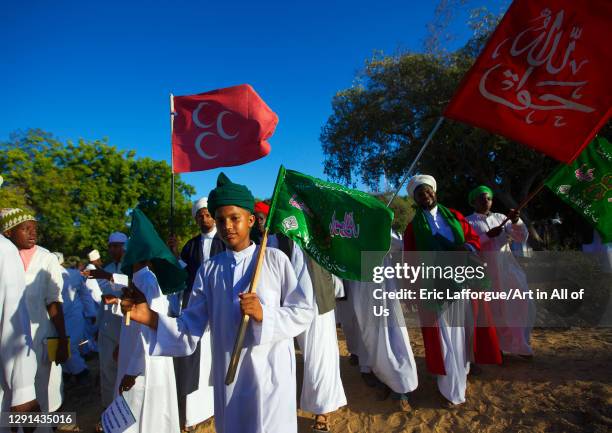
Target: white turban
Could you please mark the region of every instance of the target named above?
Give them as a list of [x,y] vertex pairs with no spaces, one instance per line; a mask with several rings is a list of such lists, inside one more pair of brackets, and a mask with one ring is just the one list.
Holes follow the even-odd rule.
[[192,217],[196,218],[195,217],[198,211],[203,208],[207,208],[208,206],[208,197],[203,197],[193,203],[192,210]]
[[101,258],[100,254],[98,250],[94,249],[95,250],[90,251],[87,255],[90,262],[97,260]]
[[435,178],[429,175],[414,175],[410,180],[407,186],[407,189],[410,196],[414,198],[414,193],[417,188],[422,185],[428,185],[432,188],[434,192],[436,192],[437,186]]
[[126,235],[124,233],[120,232],[114,232],[109,236],[108,243],[121,243],[125,244],[126,243],[128,239]]
[[56,256],[60,265],[62,265],[64,262],[64,258],[63,253],[59,252],[53,252],[52,254]]

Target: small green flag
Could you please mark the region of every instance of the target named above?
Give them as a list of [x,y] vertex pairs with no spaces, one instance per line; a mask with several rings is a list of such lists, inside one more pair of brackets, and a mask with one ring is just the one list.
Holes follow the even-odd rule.
[[362,251],[374,251],[374,265],[380,265],[390,247],[391,225],[393,218],[393,212],[377,199],[363,192],[325,181],[291,170],[287,170],[281,166],[275,188],[267,225],[271,232],[280,232],[293,240],[320,265],[330,272],[344,279],[357,280],[371,279],[372,274],[370,269],[362,269]]
[[186,285],[187,273],[180,265],[177,259],[159,236],[151,222],[140,209],[133,209],[130,235],[122,262],[122,272],[132,278],[132,266],[136,263],[144,261],[151,261],[152,265],[152,270],[155,274],[162,292],[167,295],[173,293],[184,290]]
[[612,215],[610,211],[612,204],[612,146],[604,137],[596,137],[570,165],[561,164],[555,171],[544,183],[555,194],[579,213],[598,231],[602,239],[602,243],[612,242]]

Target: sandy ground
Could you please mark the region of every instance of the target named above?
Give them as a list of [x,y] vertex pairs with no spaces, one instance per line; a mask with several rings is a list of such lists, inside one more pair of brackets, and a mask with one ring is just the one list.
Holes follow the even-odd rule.
[[[537,356],[530,362],[514,357],[506,357],[504,366],[483,366],[483,374],[469,379],[466,404],[450,409],[442,409],[434,377],[426,373],[422,340],[419,329],[409,329],[419,375],[419,386],[411,396],[412,412],[406,413],[400,412],[396,402],[389,399],[382,401],[378,400],[374,389],[365,385],[356,367],[350,365],[343,336],[339,330],[342,376],[349,405],[339,410],[332,418],[332,432],[412,432],[416,433],[445,432],[608,432],[612,430],[612,329],[536,329],[533,334],[533,345]],[[61,430],[92,432],[99,413],[99,386],[95,383],[90,386],[71,386],[67,391],[67,399],[63,410],[77,412],[78,426]],[[312,415],[298,411],[299,433],[311,432]],[[197,429],[197,433],[214,433],[213,423],[209,421]],[[97,373],[97,359],[88,361],[94,380]],[[301,373],[301,356],[298,355],[299,377]]]

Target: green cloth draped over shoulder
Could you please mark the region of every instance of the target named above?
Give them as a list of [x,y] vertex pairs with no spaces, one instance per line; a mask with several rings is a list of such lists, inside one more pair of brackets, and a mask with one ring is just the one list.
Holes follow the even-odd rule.
[[[419,208],[416,212],[415,216],[412,222],[416,244],[418,251],[434,252],[438,251],[440,252],[455,251],[465,243],[465,237],[462,226],[459,221],[449,209],[442,205],[438,204],[438,211],[444,218],[449,225],[453,234],[454,238],[452,242],[439,234],[433,235],[432,231],[424,211]],[[448,289],[452,291],[459,291],[465,286],[450,279],[439,278],[421,279],[422,288],[429,290],[438,289]],[[448,301],[438,300],[422,300],[424,306],[428,309],[438,312],[444,309]],[[465,254],[466,266],[470,261],[469,255]],[[432,256],[435,262],[427,265],[437,265],[435,258],[435,254]]]
[[133,265],[140,262],[149,261],[152,263],[152,270],[156,276],[162,292],[166,295],[184,290],[186,286],[187,277],[187,273],[180,265],[177,259],[159,236],[151,222],[140,209],[134,209],[132,216],[132,220],[129,239],[126,248],[126,252],[122,260],[122,272],[131,278]]
[[463,230],[460,223],[455,216],[449,209],[442,205],[438,204],[437,207],[440,213],[448,223],[454,236],[454,243],[437,234],[434,236],[424,211],[421,208],[417,209],[415,216],[412,222],[417,249],[420,251],[445,251],[454,250],[465,243],[465,238]]

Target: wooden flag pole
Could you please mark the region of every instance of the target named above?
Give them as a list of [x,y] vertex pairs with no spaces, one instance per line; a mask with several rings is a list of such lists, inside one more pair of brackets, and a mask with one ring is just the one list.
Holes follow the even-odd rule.
[[[280,186],[284,179],[286,173],[285,169],[281,164],[276,180],[269,212],[263,236],[261,242],[260,247],[256,261],[256,266],[251,279],[248,293],[256,293],[259,277],[265,254],[269,230],[273,216],[275,211],[277,198],[279,193]],[[250,317],[247,315],[243,315],[232,353],[225,380],[225,385],[230,385],[235,379],[241,352],[243,345],[247,327]]]
[[426,140],[402,179],[397,189],[387,204],[388,208],[392,202],[399,192],[403,186],[407,179],[412,173],[416,165],[419,160],[435,134],[444,121],[444,117],[441,116],[438,120],[434,127],[429,134]]
[[[247,315],[243,315],[232,353],[232,354],[225,380],[225,385],[230,385],[234,381],[246,332],[247,327],[250,317]],[[257,258],[256,266],[251,279],[249,288],[247,293],[256,293],[257,286],[266,248],[269,229],[267,227],[264,232]]]

